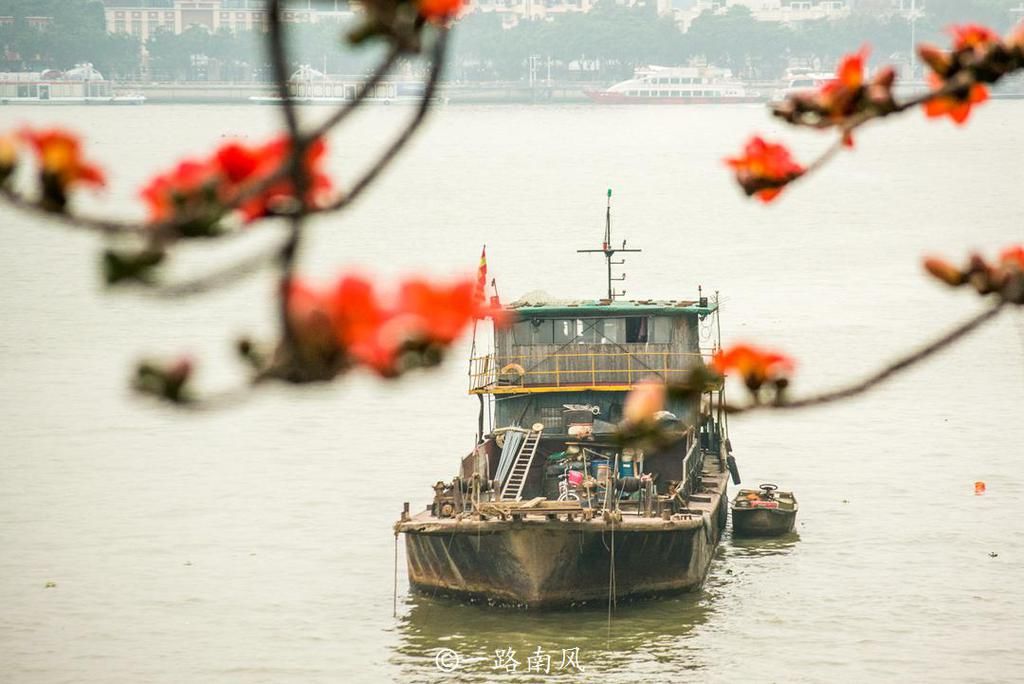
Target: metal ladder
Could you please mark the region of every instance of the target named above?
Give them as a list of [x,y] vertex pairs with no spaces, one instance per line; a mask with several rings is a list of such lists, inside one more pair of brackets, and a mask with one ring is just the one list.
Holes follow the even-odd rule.
[[520,501],[527,475],[537,450],[543,430],[530,430],[524,440],[509,473],[507,480],[503,486],[500,501]]

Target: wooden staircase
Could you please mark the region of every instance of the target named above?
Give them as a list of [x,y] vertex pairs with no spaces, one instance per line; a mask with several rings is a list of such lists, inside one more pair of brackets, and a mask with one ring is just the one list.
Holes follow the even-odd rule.
[[503,486],[500,498],[501,501],[517,501],[521,500],[524,485],[539,444],[543,430],[532,431],[531,429],[525,438],[518,452],[511,468],[507,479]]

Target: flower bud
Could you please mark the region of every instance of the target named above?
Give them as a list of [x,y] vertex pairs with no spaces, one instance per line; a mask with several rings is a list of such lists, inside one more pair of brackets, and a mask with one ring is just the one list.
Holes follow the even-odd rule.
[[949,53],[940,49],[933,45],[926,43],[920,43],[917,50],[920,57],[934,72],[943,77],[948,76],[953,64],[952,59]]
[[924,260],[924,267],[931,275],[951,286],[959,286],[966,282],[966,276],[962,271],[943,259],[935,257],[929,257]]
[[627,396],[623,410],[623,416],[626,422],[633,424],[643,423],[652,419],[655,413],[664,409],[667,393],[666,385],[658,380],[647,380],[637,384]]
[[0,185],[3,185],[16,168],[18,160],[17,155],[17,147],[16,140],[11,136],[0,136]]

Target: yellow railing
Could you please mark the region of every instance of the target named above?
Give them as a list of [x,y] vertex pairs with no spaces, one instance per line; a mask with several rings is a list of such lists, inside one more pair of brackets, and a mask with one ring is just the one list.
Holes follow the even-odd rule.
[[655,376],[667,382],[679,382],[685,380],[693,368],[710,359],[710,353],[654,351],[580,352],[574,351],[543,355],[508,355],[492,354],[471,358],[469,371],[470,393],[489,393],[548,392],[566,389],[590,389],[607,391],[626,390],[647,377]]

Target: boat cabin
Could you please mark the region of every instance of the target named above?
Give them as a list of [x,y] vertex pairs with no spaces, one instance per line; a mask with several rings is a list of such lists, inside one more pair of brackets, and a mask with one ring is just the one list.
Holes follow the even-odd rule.
[[481,398],[481,445],[464,460],[461,477],[495,481],[503,499],[557,498],[565,493],[565,477],[575,467],[586,478],[652,476],[661,494],[684,480],[685,459],[704,437],[704,448],[718,448],[709,442],[718,432],[710,412],[711,402],[695,397],[687,400],[670,398],[661,417],[680,438],[673,445],[651,453],[618,447],[615,437],[628,393],[640,383],[650,379],[679,383],[704,363],[707,355],[701,348],[701,335],[710,336],[718,304],[703,297],[693,300],[638,300],[558,301],[545,296],[534,296],[509,305],[517,320],[511,327],[494,331],[493,352],[471,358],[469,392]]

